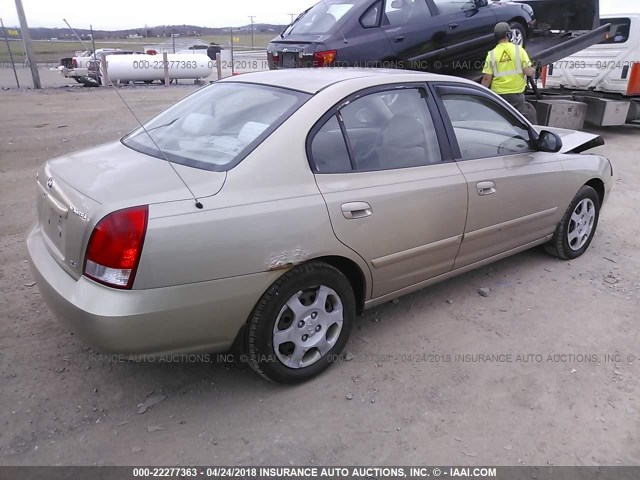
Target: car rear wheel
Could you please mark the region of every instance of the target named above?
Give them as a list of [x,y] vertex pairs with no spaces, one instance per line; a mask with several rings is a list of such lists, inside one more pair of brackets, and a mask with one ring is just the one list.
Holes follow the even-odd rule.
[[338,270],[324,263],[315,262],[297,266],[285,274],[269,288],[259,301],[249,321],[248,329],[247,348],[250,364],[255,371],[267,379],[275,382],[291,384],[303,382],[316,376],[330,366],[341,352],[349,337],[355,317],[355,297],[348,279]]
[[575,196],[557,228],[552,241],[545,246],[545,250],[552,255],[562,259],[569,260],[579,257],[588,249],[595,234],[599,218],[600,206],[600,200],[596,191],[592,187],[584,185]]
[[512,33],[512,43],[525,47],[526,47],[527,37],[526,29],[523,25],[518,22],[510,22],[510,26]]

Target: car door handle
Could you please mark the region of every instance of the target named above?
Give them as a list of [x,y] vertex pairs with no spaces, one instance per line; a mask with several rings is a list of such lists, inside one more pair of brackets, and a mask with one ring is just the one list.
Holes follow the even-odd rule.
[[396,36],[398,37],[394,37],[394,42],[399,43],[404,41],[405,39],[406,41],[406,36]]
[[481,182],[477,184],[477,191],[478,195],[483,196],[491,195],[496,193],[496,187],[495,183],[490,181],[485,181],[487,182]]
[[457,29],[459,25],[456,23],[452,23],[450,24],[449,25],[449,30],[453,30]]
[[365,202],[353,202],[349,203],[342,204],[342,210],[343,216],[347,219],[359,219],[368,217],[372,215],[373,213],[371,206]]

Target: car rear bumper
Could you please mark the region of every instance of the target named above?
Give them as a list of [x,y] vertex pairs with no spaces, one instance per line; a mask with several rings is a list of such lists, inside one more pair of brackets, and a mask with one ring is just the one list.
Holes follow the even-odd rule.
[[28,234],[27,245],[31,269],[45,302],[59,320],[88,343],[99,350],[110,353],[155,356],[173,353],[218,352],[228,350],[262,294],[278,277],[282,272],[268,272],[199,283],[154,289],[129,291],[112,289],[96,283],[84,277],[76,280],[63,270],[48,251],[39,225],[35,225]]

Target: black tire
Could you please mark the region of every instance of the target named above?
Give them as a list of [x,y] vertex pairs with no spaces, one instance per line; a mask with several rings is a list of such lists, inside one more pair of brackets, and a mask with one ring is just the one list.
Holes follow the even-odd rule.
[[88,77],[79,77],[79,79],[75,79],[85,87],[97,87],[101,85],[100,81],[95,79],[92,77],[86,76]]
[[[598,194],[592,187],[585,185],[578,192],[570,204],[557,228],[552,240],[545,247],[546,252],[561,259],[570,260],[577,258],[584,254],[590,245],[596,232],[599,219],[600,209],[600,200]],[[577,227],[572,217],[580,203],[586,200],[590,200],[595,210],[595,216],[593,220],[592,228],[585,243],[581,247],[576,250],[577,245],[571,246],[569,240],[569,233],[573,232]]]
[[[298,266],[287,272],[265,292],[254,309],[248,323],[246,346],[250,365],[259,374],[268,380],[279,383],[294,384],[303,382],[315,377],[331,365],[342,351],[348,340],[355,319],[356,305],[353,290],[347,278],[336,268],[320,262],[313,262]],[[293,369],[283,363],[274,349],[274,329],[277,321],[281,322],[285,315],[282,311],[287,303],[299,292],[308,292],[312,295],[321,286],[327,287],[336,293],[343,310],[342,327],[332,348],[311,365]],[[289,321],[290,328],[296,328],[299,321],[294,315]],[[322,335],[329,335],[329,328],[326,334],[322,331]],[[280,355],[287,354],[280,351]],[[316,333],[311,333],[312,338]]]
[[516,31],[521,35],[522,41],[521,47],[526,47],[527,41],[528,40],[527,35],[527,31],[525,27],[520,23],[516,21],[513,21],[509,23],[509,24],[512,31]]

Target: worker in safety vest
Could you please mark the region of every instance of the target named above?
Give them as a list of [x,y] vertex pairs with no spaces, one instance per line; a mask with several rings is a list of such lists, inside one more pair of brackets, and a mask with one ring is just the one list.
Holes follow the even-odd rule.
[[494,32],[498,45],[488,53],[484,66],[482,84],[503,98],[535,124],[535,120],[531,115],[526,102],[524,94],[527,84],[527,77],[533,77],[535,73],[532,63],[525,49],[521,46],[515,45],[510,41],[511,31],[509,24],[502,22],[495,26]]

